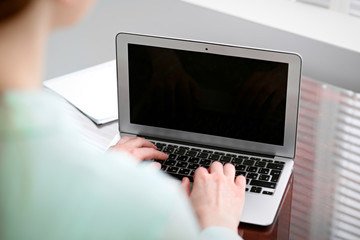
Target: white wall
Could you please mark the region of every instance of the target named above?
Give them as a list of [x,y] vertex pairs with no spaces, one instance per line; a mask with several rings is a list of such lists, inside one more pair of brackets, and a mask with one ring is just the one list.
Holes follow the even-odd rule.
[[115,34],[121,31],[126,31],[209,41],[258,47],[294,51],[300,53],[303,58],[303,75],[325,82],[358,92],[360,92],[360,53],[355,52],[306,38],[249,21],[192,5],[178,0],[100,0],[94,10],[84,22],[72,29],[59,31],[51,37],[49,44],[48,60],[46,78],[51,78],[103,62],[115,58]]

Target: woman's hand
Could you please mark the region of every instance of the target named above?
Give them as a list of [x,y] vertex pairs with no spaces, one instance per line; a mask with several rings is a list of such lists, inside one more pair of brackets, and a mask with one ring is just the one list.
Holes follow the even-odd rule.
[[240,175],[234,181],[235,175],[235,167],[231,164],[227,164],[224,166],[219,162],[213,162],[208,170],[202,167],[198,168],[195,172],[194,177],[194,181],[191,193],[190,190],[190,182],[188,178],[184,178],[182,182],[182,186],[190,197],[191,202],[199,220],[201,227],[204,229],[211,226],[222,226],[227,227],[237,232],[245,200],[245,191],[246,181],[244,177]]
[[[154,144],[141,137],[133,137],[125,136],[120,139],[116,145],[110,147],[109,150],[116,151],[123,151],[128,153],[137,159],[141,161],[149,159],[167,160],[168,156],[168,155],[160,151],[156,150],[157,148]],[[160,164],[156,162],[152,163],[159,166],[160,166]]]

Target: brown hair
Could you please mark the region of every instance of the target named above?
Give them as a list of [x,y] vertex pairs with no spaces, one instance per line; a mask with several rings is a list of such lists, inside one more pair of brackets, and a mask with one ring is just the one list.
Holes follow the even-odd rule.
[[2,22],[9,19],[13,17],[19,13],[27,7],[33,0],[0,0],[0,22]]

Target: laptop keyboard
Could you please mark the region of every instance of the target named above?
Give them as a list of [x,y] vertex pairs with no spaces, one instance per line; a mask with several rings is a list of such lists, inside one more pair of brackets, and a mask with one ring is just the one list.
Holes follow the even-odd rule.
[[219,151],[182,145],[171,144],[155,141],[150,141],[156,145],[158,150],[170,155],[167,160],[148,160],[159,162],[163,171],[180,180],[184,177],[188,177],[192,183],[193,179],[193,176],[196,169],[201,166],[207,168],[209,167],[212,162],[217,161],[221,162],[222,164],[231,163],[235,166],[236,172],[236,176],[241,175],[245,176],[247,184],[246,191],[254,193],[259,193],[269,195],[273,195],[278,181],[284,166],[285,162],[281,161],[274,161],[273,159],[222,151]]

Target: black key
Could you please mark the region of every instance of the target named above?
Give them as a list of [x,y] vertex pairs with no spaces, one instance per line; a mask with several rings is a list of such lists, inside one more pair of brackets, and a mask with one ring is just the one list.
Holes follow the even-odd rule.
[[162,146],[160,147],[165,147],[167,145],[163,143],[157,143],[155,145],[158,147]]
[[251,160],[262,160],[260,158],[254,157],[250,157]]
[[220,156],[220,155],[219,155],[214,154],[210,155],[209,159],[212,160],[216,161],[219,160]]
[[165,163],[164,162],[164,160],[155,159],[152,161],[157,162],[161,164]]
[[276,161],[273,163],[281,164],[285,164],[285,162],[281,161]]
[[247,178],[246,179],[246,184],[250,184],[249,183],[251,179]]
[[169,160],[165,160],[164,165],[171,166],[175,166],[176,162],[175,160],[171,160],[167,159]]
[[176,154],[169,154],[169,158],[167,159],[174,160],[175,160],[177,156]]
[[282,170],[284,166],[280,164],[270,163],[268,163],[266,167],[270,169],[281,170]]
[[184,149],[178,149],[173,153],[180,155],[184,155],[186,152],[186,150]]
[[247,187],[245,191],[249,191],[249,187],[248,189]]
[[214,152],[210,150],[202,150],[203,153],[207,153],[212,154]]
[[245,176],[246,174],[246,172],[242,171],[236,171],[236,176],[241,175]]
[[225,155],[225,153],[221,152],[214,152],[214,154],[219,155]]
[[168,144],[168,147],[177,148],[179,147],[176,145]]
[[242,165],[235,165],[235,169],[237,170],[244,171],[246,168],[246,166]]
[[197,157],[195,156],[199,153],[196,151],[189,151],[184,155],[192,157]]
[[219,160],[224,162],[226,163],[229,163],[231,161],[232,157],[227,156],[224,156]]
[[252,166],[254,165],[255,161],[251,160],[244,160],[243,165]]
[[271,182],[277,183],[279,178],[279,176],[274,176],[271,178]]
[[251,180],[250,185],[255,186],[270,188],[273,188],[273,190],[276,186],[276,184],[272,182],[268,182],[257,180]]
[[270,177],[269,175],[260,175],[259,178],[259,180],[265,181],[269,181]]
[[159,151],[163,151],[164,149],[164,147],[162,146],[157,146],[156,150],[157,149]]
[[258,173],[265,174],[269,174],[270,170],[270,169],[265,168],[261,168],[258,172]]
[[[175,173],[169,173],[171,176],[181,181],[181,180],[186,176],[179,174]],[[193,183],[193,177],[191,176],[187,176],[185,177],[188,177],[191,183],[192,181]]]
[[234,158],[232,161],[232,163],[237,164],[241,164],[243,161],[243,159],[239,158]]
[[200,159],[201,158],[195,157],[191,157],[188,162],[193,163],[199,163]]
[[206,153],[203,152],[199,153],[198,157],[201,158],[208,158],[209,154],[210,153]]
[[239,155],[238,154],[237,158],[245,159],[249,159],[249,156]]
[[161,170],[166,171],[166,170],[168,167],[169,166],[163,165],[161,166]]
[[189,147],[181,146],[180,145],[179,149],[189,150],[190,148]]
[[256,173],[248,173],[246,177],[250,179],[256,179],[258,176],[258,174]]
[[191,151],[195,151],[200,152],[201,150],[202,149],[195,148],[191,148]]
[[249,167],[251,166],[247,167],[246,171],[249,172],[257,172],[258,170],[258,168],[256,167]]
[[273,160],[267,159],[263,159],[260,161],[267,162],[273,162]]
[[281,172],[282,171],[276,170],[272,170],[270,173],[270,175],[276,176],[280,176]]
[[165,153],[170,154],[174,152],[175,150],[175,148],[171,147],[167,147],[162,151]]
[[236,155],[235,154],[231,154],[227,153],[226,156],[232,157],[236,157]]
[[197,169],[200,165],[195,163],[189,163],[187,167],[189,169],[193,169],[193,170]]
[[178,173],[184,175],[189,175],[189,174],[191,170],[187,169],[180,169]]
[[255,163],[255,166],[258,167],[265,167],[266,163],[266,162],[259,161]]
[[273,192],[268,191],[264,191],[261,193],[268,195],[273,195]]
[[180,169],[179,168],[175,167],[169,167],[167,170],[168,173],[178,173],[176,172]]
[[200,161],[200,165],[204,166],[209,167],[211,163],[211,161],[206,159],[204,159]]
[[262,189],[260,188],[262,187],[252,187],[250,191],[250,192],[259,193],[260,193]]
[[176,166],[182,168],[186,168],[188,164],[187,162],[177,162]]
[[178,156],[177,160],[180,161],[188,161],[189,157],[187,156]]

